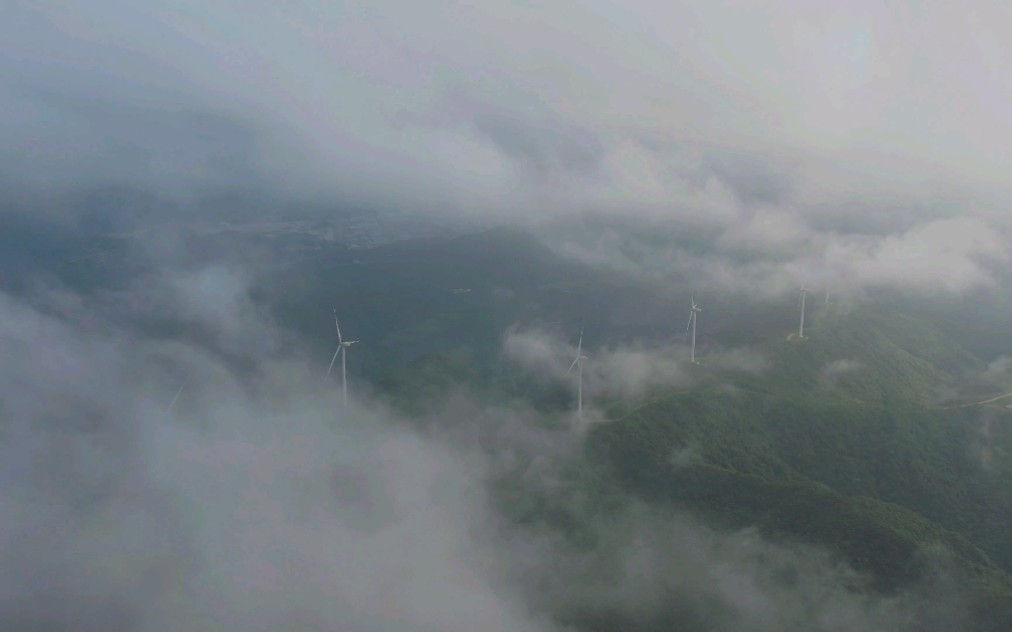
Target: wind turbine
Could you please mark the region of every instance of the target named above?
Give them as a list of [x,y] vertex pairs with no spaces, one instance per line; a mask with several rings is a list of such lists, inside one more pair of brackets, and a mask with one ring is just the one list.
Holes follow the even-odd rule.
[[805,299],[807,290],[803,281],[800,290],[800,316],[799,333],[798,335],[799,339],[803,338],[804,321],[805,311]]
[[691,359],[692,363],[696,363],[695,357],[696,335],[697,312],[703,311],[697,305],[692,296],[690,314],[686,329],[686,335],[688,335],[691,326]]
[[329,376],[339,353],[340,353],[342,361],[342,380],[343,400],[344,406],[347,406],[347,391],[346,368],[346,352],[347,348],[360,341],[355,340],[351,341],[343,341],[335,308],[334,312],[335,324],[337,330],[338,342],[339,343],[328,369],[327,376]]
[[578,411],[578,417],[582,418],[582,360],[589,359],[584,355],[582,353],[582,347],[583,329],[581,328],[580,336],[578,346],[576,357],[567,371],[568,375],[575,366],[578,371]]

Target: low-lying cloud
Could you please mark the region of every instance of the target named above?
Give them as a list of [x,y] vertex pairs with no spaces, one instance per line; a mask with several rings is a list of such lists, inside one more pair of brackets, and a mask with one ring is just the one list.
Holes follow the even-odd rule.
[[[626,397],[635,397],[658,387],[686,387],[696,382],[706,370],[758,373],[770,367],[769,361],[757,350],[749,348],[711,349],[700,360],[701,365],[692,365],[687,345],[654,345],[641,344],[593,347],[588,344],[583,347],[583,354],[589,357],[583,362],[584,392],[591,396],[608,394]],[[574,380],[576,369],[569,368],[577,352],[576,346],[540,329],[511,328],[503,338],[503,350],[505,357],[546,379],[561,380]]]
[[872,289],[885,289],[955,298],[977,290],[1004,291],[1004,272],[1009,261],[1007,230],[985,219],[969,217],[937,219],[887,232],[870,234],[823,232],[808,225],[803,215],[778,212],[732,220],[702,230],[673,221],[641,221],[635,218],[605,219],[591,224],[562,221],[542,233],[546,243],[561,255],[603,269],[616,271],[659,286],[669,285],[674,278],[682,285],[765,301],[797,291],[802,282],[820,294],[828,289],[836,298],[855,299]]
[[[275,360],[247,385],[224,365],[199,350],[138,339],[126,334],[85,336],[71,325],[0,296],[3,430],[0,504],[3,571],[0,575],[0,619],[8,629],[69,628],[82,630],[321,629],[335,626],[364,630],[539,629],[507,596],[508,589],[494,585],[470,531],[479,530],[489,514],[480,480],[447,446],[393,423],[394,414],[366,404],[343,411],[315,376],[297,364]],[[165,410],[178,384],[154,360],[166,355],[187,365],[192,375],[171,414]]]
[[831,388],[835,386],[841,378],[858,371],[862,370],[864,366],[861,362],[848,359],[839,359],[827,363],[820,369],[818,377],[819,384],[825,388]]
[[[679,512],[623,501],[621,511],[601,511],[594,488],[574,473],[581,456],[582,429],[544,423],[522,402],[481,403],[464,392],[424,418],[413,419],[362,398],[347,409],[295,349],[248,351],[253,367],[237,372],[214,345],[167,339],[109,323],[98,331],[82,326],[110,307],[95,297],[61,298],[62,312],[36,308],[55,302],[37,294],[30,303],[0,294],[0,430],[0,620],[6,629],[71,628],[78,630],[252,630],[265,629],[590,631],[608,620],[634,630],[662,623],[704,630],[851,629],[902,630],[920,602],[915,597],[877,598],[859,576],[815,549],[770,543],[751,531],[725,534]],[[196,312],[212,331],[234,331],[238,338],[279,338],[272,325],[248,311],[241,271],[227,276],[216,266],[184,274],[163,287],[176,294],[177,314],[194,318],[192,303],[225,279],[224,306]],[[621,393],[687,378],[683,352],[602,349],[591,354],[601,368],[587,372],[602,391]],[[507,352],[546,364],[546,375],[557,375],[555,352],[574,350],[540,332],[512,332],[506,339]],[[747,351],[705,357],[725,369],[762,370],[763,360]],[[587,537],[574,538],[545,518],[561,512]],[[683,467],[699,460],[689,445],[673,456],[672,467]],[[185,375],[185,386],[171,411],[167,409]]]

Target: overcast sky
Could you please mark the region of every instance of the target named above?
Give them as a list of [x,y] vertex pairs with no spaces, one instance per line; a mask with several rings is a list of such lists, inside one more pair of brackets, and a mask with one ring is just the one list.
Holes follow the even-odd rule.
[[[1007,106],[1012,80],[1006,55],[1012,12],[999,2],[975,2],[969,7],[936,2],[886,6],[881,3],[600,1],[537,3],[497,0],[475,4],[444,1],[331,2],[304,0],[285,2],[62,2],[14,0],[0,6],[0,91],[5,116],[0,128],[6,170],[46,182],[146,175],[156,180],[206,183],[270,171],[275,178],[383,195],[390,178],[433,195],[464,202],[544,202],[593,197],[664,203],[688,184],[681,178],[706,161],[704,152],[742,153],[771,173],[788,169],[793,187],[817,198],[854,186],[907,190],[1006,187],[1004,177],[1011,165]],[[775,183],[761,192],[776,196]]]
[[[1012,11],[1000,2],[948,3],[663,1],[452,2],[447,0],[363,2],[287,1],[15,2],[0,4],[0,168],[8,184],[31,185],[41,189],[110,182],[149,186],[182,199],[221,187],[262,190],[336,205],[354,202],[424,211],[437,208],[526,217],[581,209],[682,221],[718,229],[717,247],[740,253],[792,252],[792,266],[778,268],[785,278],[816,266],[815,276],[889,281],[913,267],[917,281],[946,291],[988,282],[987,269],[969,256],[1001,254],[1008,243],[1000,227],[1011,192],[1006,176],[1012,166],[1008,104],[1012,81],[1004,35],[1012,31]],[[753,285],[753,277],[700,262],[718,286]],[[945,256],[928,260],[923,244]]]

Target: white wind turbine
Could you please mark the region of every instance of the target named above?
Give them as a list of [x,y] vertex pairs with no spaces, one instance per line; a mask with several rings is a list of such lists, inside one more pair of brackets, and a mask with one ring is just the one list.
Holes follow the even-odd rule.
[[341,355],[342,363],[342,379],[343,401],[345,407],[347,405],[346,352],[347,348],[360,341],[355,340],[351,341],[343,341],[335,309],[334,314],[339,344],[328,369],[327,376],[329,376],[339,353]]
[[800,315],[799,332],[798,336],[800,340],[803,336],[805,310],[805,298],[808,291],[805,287],[804,281],[802,282],[800,290]]
[[589,359],[584,355],[582,353],[582,347],[583,329],[581,328],[580,336],[578,346],[576,357],[567,371],[567,374],[571,372],[574,367],[576,367],[578,371],[578,397],[577,401],[578,409],[577,408],[578,416],[582,418],[582,360]]
[[688,336],[691,327],[691,362],[696,363],[695,357],[696,333],[697,313],[703,310],[697,306],[693,296],[692,296],[690,314],[686,329],[686,336]]

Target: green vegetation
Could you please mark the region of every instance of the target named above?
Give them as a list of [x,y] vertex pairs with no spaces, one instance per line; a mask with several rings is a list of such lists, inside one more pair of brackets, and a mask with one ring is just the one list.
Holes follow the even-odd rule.
[[[515,521],[554,528],[578,543],[593,537],[587,518],[613,510],[637,496],[655,506],[685,509],[720,527],[758,527],[770,540],[801,541],[826,548],[869,576],[874,587],[887,592],[901,591],[942,564],[969,590],[973,609],[987,611],[999,629],[1012,619],[1012,536],[1007,535],[1012,517],[1012,471],[1003,456],[1012,453],[1012,413],[1000,405],[948,407],[942,395],[973,393],[972,378],[984,370],[984,363],[942,334],[933,323],[875,303],[841,313],[819,304],[811,310],[806,340],[789,339],[790,325],[772,313],[748,329],[727,328],[707,335],[711,349],[748,342],[769,357],[771,367],[762,373],[705,371],[692,388],[655,390],[640,399],[597,401],[609,421],[591,428],[582,455],[565,466],[566,491],[562,498],[539,490],[518,472],[504,474],[497,487],[504,507]],[[568,410],[572,396],[566,388],[525,375],[500,358],[496,348],[503,327],[536,318],[574,323],[592,298],[581,272],[557,267],[546,273],[547,259],[506,279],[497,273],[508,251],[491,250],[465,267],[477,276],[451,282],[473,287],[473,292],[419,304],[410,313],[425,322],[413,324],[405,314],[398,344],[407,344],[417,335],[436,337],[456,353],[429,353],[383,382],[383,390],[409,411],[431,406],[460,383],[487,400],[522,399],[550,419]],[[414,273],[404,286],[416,288],[441,276],[447,269],[414,267]],[[508,288],[512,294],[492,305],[494,287]],[[449,302],[478,301],[469,309]]]
[[[823,313],[805,341],[771,341],[767,348],[774,359],[772,369],[764,374],[713,378],[689,390],[665,394],[629,410],[614,404],[608,409],[614,421],[594,427],[587,444],[588,460],[608,470],[624,489],[651,501],[690,509],[723,526],[757,526],[769,536],[799,539],[836,551],[854,567],[869,572],[879,589],[896,590],[921,577],[939,556],[952,562],[975,592],[974,598],[1008,615],[1012,601],[1012,539],[1007,535],[1012,519],[1012,471],[999,456],[1012,451],[1012,413],[1001,406],[941,407],[936,394],[982,367],[971,355],[952,345],[924,322],[869,307],[841,317]],[[829,380],[823,368],[836,359],[848,359],[854,369]]]
[[[760,528],[769,538],[799,540],[826,547],[871,576],[879,588],[896,591],[918,578],[938,559],[952,560],[987,603],[1012,604],[1012,536],[1005,535],[1012,518],[1012,471],[1002,456],[1012,453],[1012,413],[1000,406],[946,407],[942,396],[963,391],[985,364],[946,337],[932,322],[880,304],[868,304],[843,312],[817,303],[810,309],[806,340],[790,339],[791,321],[777,310],[756,310],[756,318],[727,319],[724,328],[704,335],[710,348],[750,343],[769,358],[771,367],[762,373],[705,371],[692,388],[656,390],[637,400],[598,400],[609,421],[591,428],[582,456],[565,467],[568,493],[563,501],[532,489],[521,475],[506,473],[497,485],[505,506],[516,521],[549,525],[579,540],[590,535],[581,525],[588,515],[619,506],[630,497],[691,511],[720,526]],[[509,365],[498,354],[503,329],[517,322],[553,321],[574,330],[585,313],[600,332],[620,316],[616,303],[644,304],[650,325],[615,326],[616,337],[649,336],[657,327],[656,311],[671,310],[670,298],[651,297],[646,288],[559,261],[529,237],[509,231],[494,231],[437,246],[424,242],[378,248],[328,271],[314,265],[283,270],[264,284],[286,289],[278,302],[282,321],[313,335],[323,349],[329,346],[329,308],[339,304],[355,336],[368,340],[355,358],[393,403],[415,414],[433,406],[458,386],[487,401],[522,400],[544,415],[546,423],[568,410],[572,397],[564,385],[548,383]]]
[[[343,331],[364,343],[354,350],[355,375],[375,382],[389,378],[391,373],[429,352],[466,358],[469,365],[489,382],[503,379],[499,354],[503,332],[516,323],[545,322],[573,336],[585,325],[598,344],[606,342],[603,331],[616,338],[653,335],[658,320],[668,318],[671,306],[656,297],[651,289],[618,276],[603,275],[588,268],[562,260],[526,232],[500,229],[434,244],[427,241],[400,242],[356,253],[327,251],[290,265],[265,270],[258,280],[258,298],[270,306],[280,324],[298,333],[323,366],[328,362],[333,334],[331,310],[338,307]],[[630,319],[623,306],[638,305],[636,318]]]
[[[1012,413],[1003,402],[960,407],[944,397],[966,403],[1002,394],[999,383],[974,383],[986,364],[946,334],[926,310],[905,310],[901,302],[868,304],[838,312],[836,306],[812,305],[805,340],[791,339],[794,306],[722,305],[712,296],[699,342],[703,364],[692,387],[656,389],[637,399],[598,399],[607,421],[591,428],[582,447],[552,471],[558,480],[553,492],[531,482],[526,463],[519,462],[494,482],[503,509],[514,521],[557,530],[577,545],[591,546],[594,534],[587,524],[640,498],[657,508],[689,511],[715,525],[733,528],[756,527],[770,540],[801,541],[827,548],[873,579],[873,585],[886,592],[901,591],[941,564],[970,592],[970,609],[988,615],[995,629],[1008,629],[1012,614]],[[677,337],[684,296],[659,295],[653,287],[560,260],[527,234],[498,230],[442,242],[404,242],[364,251],[322,248],[303,259],[263,271],[254,295],[318,357],[322,374],[334,346],[331,309],[338,307],[346,335],[363,341],[348,358],[352,379],[372,381],[381,397],[414,415],[435,409],[446,395],[462,387],[481,402],[523,401],[550,429],[570,407],[573,397],[567,386],[528,374],[499,357],[503,330],[517,323],[551,324],[564,336],[587,326],[590,349],[625,340],[664,340]],[[3,241],[11,261],[28,262],[71,285],[90,287],[110,282],[101,262],[112,256],[128,261],[130,252],[115,239],[105,245],[27,222]],[[762,373],[707,370],[707,350],[751,344],[771,361]],[[24,290],[16,267],[3,285]]]

